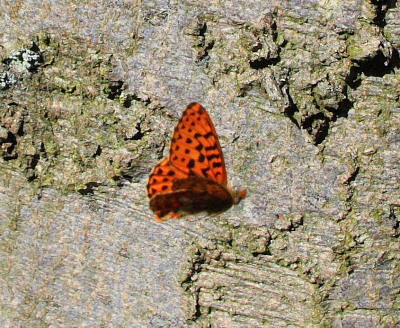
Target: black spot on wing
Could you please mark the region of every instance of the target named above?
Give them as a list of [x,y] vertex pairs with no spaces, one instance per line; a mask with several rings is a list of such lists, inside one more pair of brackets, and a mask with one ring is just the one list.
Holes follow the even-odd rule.
[[204,176],[207,177],[208,177],[208,171],[211,169],[207,168],[205,168],[201,170]]
[[194,167],[195,165],[195,161],[192,159],[190,159],[188,165],[186,166],[190,169]]
[[220,155],[216,155],[215,154],[211,155],[209,155],[208,154],[207,159],[210,161],[214,159],[219,159],[220,157]]

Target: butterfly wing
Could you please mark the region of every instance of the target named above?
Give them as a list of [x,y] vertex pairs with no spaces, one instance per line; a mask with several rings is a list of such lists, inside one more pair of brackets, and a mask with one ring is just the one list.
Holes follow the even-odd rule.
[[230,208],[233,203],[233,199],[229,191],[221,185],[209,179],[195,176],[191,176],[185,179],[174,180],[172,186],[172,191],[157,194],[150,199],[150,208],[155,214],[155,220],[161,222],[173,218],[178,218],[184,215],[205,211],[209,213],[216,213],[224,211]]
[[151,198],[155,195],[165,193],[173,191],[172,190],[174,180],[180,179],[184,179],[188,177],[188,175],[170,164],[169,159],[165,158],[158,163],[154,168],[151,174],[150,174],[147,186],[147,193],[149,198]]
[[191,103],[186,108],[178,124],[175,128],[170,147],[170,163],[183,172],[185,172],[189,175],[194,175],[210,179],[224,186],[227,186],[227,176],[223,154],[214,125],[204,107],[197,103]]

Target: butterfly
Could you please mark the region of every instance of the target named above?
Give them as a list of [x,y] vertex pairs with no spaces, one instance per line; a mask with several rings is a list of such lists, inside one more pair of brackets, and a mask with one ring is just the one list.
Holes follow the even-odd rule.
[[182,217],[183,215],[192,214],[205,211],[209,213],[218,213],[226,210],[246,196],[247,190],[234,191],[227,188],[227,176],[223,154],[216,131],[210,117],[204,107],[197,103],[190,103],[184,111],[174,131],[169,150],[169,157],[163,159],[155,166],[149,177],[147,188],[147,193],[150,200],[150,209],[154,212],[156,221],[161,222],[169,219]]

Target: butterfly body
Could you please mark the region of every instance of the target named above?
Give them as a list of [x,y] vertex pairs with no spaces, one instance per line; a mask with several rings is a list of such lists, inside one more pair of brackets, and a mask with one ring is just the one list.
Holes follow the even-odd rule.
[[174,131],[170,147],[170,155],[158,163],[150,175],[147,190],[151,209],[155,214],[156,221],[164,221],[171,218],[178,218],[184,215],[205,211],[209,213],[216,213],[224,211],[240,201],[246,194],[245,190],[234,192],[227,188],[227,177],[223,154],[214,126],[206,110],[199,103],[191,103],[186,108]]

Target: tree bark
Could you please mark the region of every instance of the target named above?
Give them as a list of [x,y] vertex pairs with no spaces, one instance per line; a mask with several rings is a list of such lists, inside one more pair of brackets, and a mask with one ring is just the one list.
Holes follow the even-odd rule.
[[[399,201],[400,99],[400,10],[398,1],[255,1],[173,2],[169,1],[49,2],[32,1],[8,2],[0,0],[0,54],[2,61],[0,69],[0,320],[1,327],[384,327],[400,327]],[[187,104],[195,100],[206,107],[220,137],[231,187],[248,189],[248,197],[225,213],[211,217],[203,215],[156,223],[148,207],[146,188],[148,174],[160,158],[166,156],[173,128]]]

